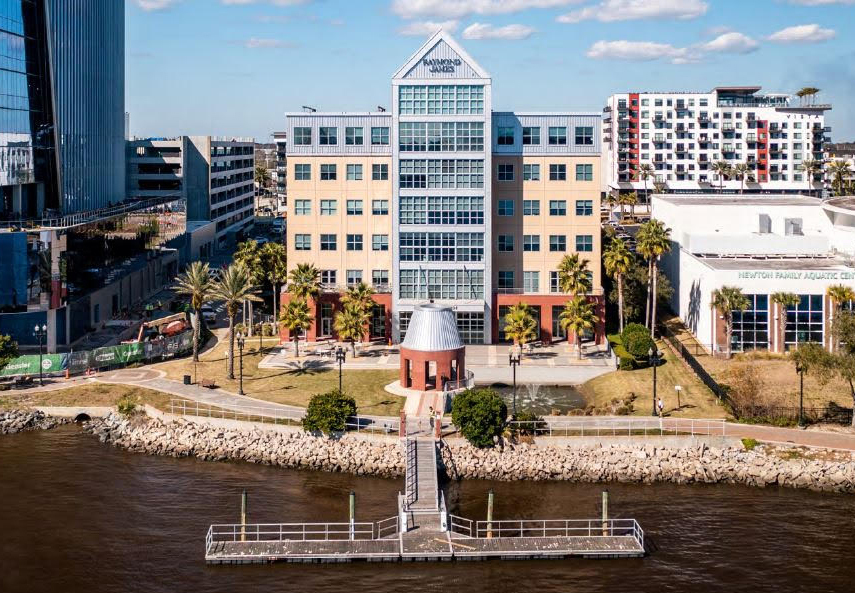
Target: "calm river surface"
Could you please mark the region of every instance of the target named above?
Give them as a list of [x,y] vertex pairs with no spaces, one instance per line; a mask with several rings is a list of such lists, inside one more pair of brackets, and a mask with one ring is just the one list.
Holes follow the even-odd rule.
[[[645,559],[382,564],[206,566],[203,559],[204,535],[210,522],[237,522],[241,488],[249,490],[249,521],[344,521],[347,515],[347,492],[357,491],[357,520],[377,520],[394,514],[395,493],[403,486],[399,481],[279,469],[240,463],[218,463],[130,454],[102,444],[72,426],[57,430],[0,436],[0,592],[9,593],[36,591],[74,592],[283,591],[315,592],[400,591],[550,592],[691,591],[803,591],[820,592],[853,591],[855,579],[855,497],[778,489],[763,490],[731,486],[609,485],[614,516],[637,517],[646,532],[651,552]],[[484,518],[488,488],[496,489],[496,518],[585,518],[597,515],[601,485],[465,482],[447,486],[451,509],[466,517]]]

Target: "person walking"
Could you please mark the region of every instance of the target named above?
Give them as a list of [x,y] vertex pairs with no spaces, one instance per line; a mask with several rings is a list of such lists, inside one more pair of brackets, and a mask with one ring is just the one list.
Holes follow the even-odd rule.
[[431,406],[429,409],[429,415],[430,421],[429,419],[430,424],[430,428],[433,429],[434,425],[434,416],[435,416],[434,412],[434,408]]
[[662,398],[660,397],[657,404],[660,419],[663,415],[664,404]]

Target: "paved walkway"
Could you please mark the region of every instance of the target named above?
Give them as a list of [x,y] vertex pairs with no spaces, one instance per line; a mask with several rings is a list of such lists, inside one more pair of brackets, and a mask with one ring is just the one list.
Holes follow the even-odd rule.
[[753,438],[759,441],[771,443],[791,444],[812,447],[855,451],[855,433],[839,433],[823,431],[795,429],[733,423],[727,422],[726,427],[727,435],[742,438]]

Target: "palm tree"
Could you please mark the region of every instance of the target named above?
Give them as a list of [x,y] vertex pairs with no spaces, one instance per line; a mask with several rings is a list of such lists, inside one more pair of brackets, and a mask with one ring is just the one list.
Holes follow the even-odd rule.
[[280,243],[275,242],[271,242],[264,245],[261,250],[262,268],[266,273],[267,280],[272,284],[273,292],[273,313],[274,325],[278,327],[277,321],[279,314],[277,301],[279,285],[287,279],[287,254],[284,246]]
[[723,184],[724,178],[730,176],[732,171],[729,162],[722,160],[720,160],[713,163],[710,167],[711,171],[719,176],[719,182],[720,180],[719,188],[720,192],[723,192]]
[[777,338],[780,339],[786,328],[786,311],[788,307],[793,307],[798,306],[801,300],[799,296],[793,293],[785,292],[776,292],[771,294],[771,299],[774,304],[778,304],[780,309],[779,319],[781,319],[781,323],[779,323],[778,335]]
[[374,304],[372,297],[375,292],[372,287],[363,282],[359,282],[358,284],[348,287],[346,292],[341,297],[342,305],[353,304],[365,311],[370,312]]
[[833,327],[834,319],[839,316],[845,303],[855,300],[855,289],[849,286],[841,284],[827,286],[826,294],[832,302],[833,307],[832,314],[829,319],[829,334],[833,336]]
[[827,170],[832,179],[832,187],[838,196],[845,194],[844,190],[846,183],[851,175],[852,171],[847,161],[841,160],[833,160],[828,165]]
[[812,159],[805,159],[799,166],[800,170],[804,171],[808,188],[808,195],[810,196],[813,185],[814,175],[822,170],[822,162]]
[[625,276],[631,268],[634,259],[632,254],[621,239],[615,239],[611,241],[608,249],[603,254],[603,262],[606,273],[615,279],[617,285],[618,293],[619,325],[621,333],[624,327],[624,305],[623,280]]
[[654,189],[655,193],[663,194],[667,192],[667,185],[665,182],[661,181],[655,181],[654,184]]
[[310,329],[314,321],[308,304],[305,299],[295,298],[288,303],[284,308],[280,317],[280,321],[284,324],[294,342],[295,352],[295,358],[299,357],[299,338],[301,333]]
[[[247,271],[253,284],[257,287],[261,287],[265,279],[265,272],[262,260],[261,253],[258,243],[254,240],[248,240],[238,244],[237,249],[233,256],[234,262],[243,266]],[[249,321],[246,325],[247,335],[252,336],[254,323],[253,324],[254,314],[251,300],[248,304]]]
[[208,264],[197,261],[189,263],[184,274],[177,277],[176,292],[189,297],[191,306],[194,310],[195,322],[193,329],[194,334],[193,345],[193,362],[199,362],[198,352],[201,330],[202,318],[200,311],[203,305],[209,301],[214,287],[210,276]]
[[568,293],[573,297],[580,294],[584,294],[591,290],[591,282],[590,273],[587,268],[588,264],[587,260],[581,260],[578,253],[566,254],[562,259],[557,268],[559,280],[559,286],[562,292]]
[[609,191],[605,195],[606,202],[609,208],[609,215],[608,219],[611,220],[611,215],[612,217],[614,207],[618,204],[618,198],[613,192]]
[[271,180],[270,174],[267,168],[260,164],[257,164],[255,170],[254,181],[258,184],[259,188],[259,194],[263,193],[264,189],[268,186]]
[[233,264],[224,270],[219,280],[214,284],[213,295],[216,299],[224,301],[226,311],[229,321],[228,344],[228,379],[234,379],[234,321],[244,301],[257,301],[261,299],[254,295],[256,288],[252,281],[250,272],[243,266],[239,264]]
[[593,330],[599,319],[594,307],[593,303],[583,296],[577,296],[566,303],[566,304],[559,316],[559,323],[568,335],[572,333],[575,337],[577,349],[577,357],[581,360],[582,354],[582,338],[585,332]]
[[355,344],[362,339],[366,326],[369,322],[370,318],[370,312],[366,311],[357,303],[353,302],[349,302],[336,314],[334,322],[334,329],[341,340],[350,342],[352,347],[353,357],[357,356]]
[[652,219],[641,225],[636,236],[637,244],[637,251],[648,260],[648,289],[645,319],[645,324],[651,331],[651,336],[655,336],[655,331],[657,300],[658,261],[661,255],[671,250],[670,231],[660,220]]
[[320,278],[320,271],[313,264],[305,263],[300,263],[288,273],[289,282],[288,291],[296,298],[306,300],[310,298],[315,298],[320,292],[321,287]]
[[516,346],[525,346],[525,344],[537,338],[537,322],[533,315],[532,310],[527,304],[523,302],[511,306],[504,317],[504,327],[505,339],[513,341]]
[[741,184],[740,189],[740,194],[744,194],[744,184],[746,179],[750,179],[751,175],[751,167],[746,163],[740,162],[733,166],[732,170],[733,176],[739,179]]
[[624,217],[623,212],[623,206],[625,205],[630,206],[631,218],[634,218],[634,207],[638,201],[638,196],[636,192],[631,192],[620,194],[619,198],[619,202],[621,205],[621,220],[622,222]]
[[643,163],[639,165],[637,172],[637,177],[643,181],[644,185],[644,193],[648,208],[648,212],[650,212],[650,197],[648,193],[647,184],[648,179],[654,175],[654,169],[652,165],[648,163]]
[[739,287],[731,286],[724,286],[712,292],[711,307],[716,310],[724,317],[726,338],[726,357],[731,359],[732,351],[733,315],[735,311],[745,311],[750,306],[750,302]]

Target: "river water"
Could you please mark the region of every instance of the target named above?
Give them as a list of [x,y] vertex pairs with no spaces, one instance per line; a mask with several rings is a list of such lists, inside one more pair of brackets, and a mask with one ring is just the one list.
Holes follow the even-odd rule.
[[[710,591],[803,591],[822,592],[853,591],[855,583],[855,497],[782,489],[756,489],[734,486],[608,485],[613,516],[637,518],[645,530],[650,554],[643,559],[502,561],[439,563],[206,566],[203,559],[204,535],[210,522],[238,522],[241,489],[249,490],[249,522],[345,521],[350,489],[357,491],[357,520],[375,520],[394,515],[395,496],[403,481],[281,469],[242,463],[207,462],[132,454],[101,444],[75,427],[0,436],[0,592],[143,592],[298,591],[302,592],[413,591],[475,592]],[[454,513],[472,518],[484,518],[488,488],[496,490],[495,518],[585,518],[597,516],[602,485],[555,483],[500,483],[466,481],[446,486],[449,503]]]

